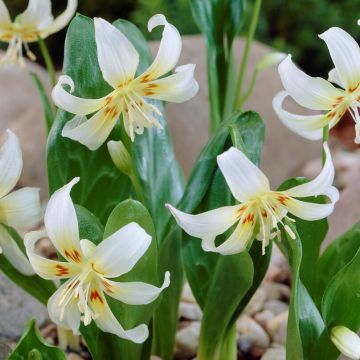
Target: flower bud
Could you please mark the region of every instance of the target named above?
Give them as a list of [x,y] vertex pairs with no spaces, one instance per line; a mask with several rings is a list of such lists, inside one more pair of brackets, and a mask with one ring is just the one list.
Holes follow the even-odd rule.
[[330,338],[339,351],[346,356],[352,359],[356,359],[356,360],[360,359],[360,338],[357,334],[346,327],[342,326],[334,326],[331,330]]
[[271,67],[275,66],[285,59],[287,55],[285,53],[277,52],[275,53],[271,53],[266,55],[257,63],[256,68],[257,71],[261,71]]
[[116,167],[123,173],[129,176],[131,176],[133,173],[132,161],[131,157],[129,153],[125,147],[122,141],[109,141],[107,144],[110,155]]

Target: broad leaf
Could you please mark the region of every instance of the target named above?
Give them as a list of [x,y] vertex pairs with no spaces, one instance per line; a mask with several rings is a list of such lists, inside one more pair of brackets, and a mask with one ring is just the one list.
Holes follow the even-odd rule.
[[31,359],[40,360],[66,360],[65,353],[61,350],[47,343],[42,337],[36,325],[35,319],[30,320],[25,329],[22,336],[19,341],[15,348],[11,353],[8,358],[8,360],[27,360]]

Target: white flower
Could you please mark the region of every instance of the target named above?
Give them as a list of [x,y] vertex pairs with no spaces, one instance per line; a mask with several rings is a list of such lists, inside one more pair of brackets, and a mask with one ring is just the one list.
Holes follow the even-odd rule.
[[350,358],[356,360],[360,359],[360,339],[357,334],[346,327],[342,326],[334,326],[331,330],[330,338],[334,344],[338,349],[341,353]]
[[[164,26],[160,48],[154,61],[146,71],[137,77],[135,75],[139,62],[139,55],[132,43],[114,26],[102,19],[95,17],[95,35],[99,65],[104,79],[114,90],[105,97],[98,99],[83,99],[72,95],[63,89],[64,85],[70,85],[70,92],[74,92],[74,82],[69,76],[61,76],[52,93],[53,100],[58,107],[77,116],[66,124],[61,135],[79,142],[86,146],[91,150],[95,150],[103,144],[114,127],[120,115],[122,115],[126,132],[134,140],[134,133],[142,134],[145,128],[149,128],[154,125],[160,127],[154,115],[161,114],[159,110],[145,99],[156,99],[174,102],[183,102],[193,97],[198,92],[198,83],[193,79],[195,65],[191,64],[178,67],[172,75],[162,77],[174,68],[178,61],[182,45],[179,33],[175,27],[167,22],[163,15],[158,14],[152,17],[148,23],[149,32],[158,26]],[[85,115],[91,115],[89,120]]]
[[42,212],[40,202],[39,189],[35,188],[23,188],[12,192],[20,177],[23,163],[21,150],[19,142],[15,134],[8,130],[8,138],[6,142],[0,150],[0,251],[17,270],[26,275],[34,275],[33,270],[28,260],[4,226],[5,225],[12,227],[26,227],[34,225],[40,220]]
[[[270,239],[279,234],[278,224],[283,224],[283,220],[290,213],[300,218],[311,221],[324,218],[331,214],[339,195],[337,189],[332,186],[334,175],[334,170],[329,149],[325,142],[324,147],[326,154],[326,162],[320,174],[313,180],[307,183],[299,185],[284,191],[271,191],[267,177],[239,150],[233,147],[217,157],[217,162],[235,199],[242,204],[227,206],[196,215],[187,214],[167,205],[180,226],[190,235],[202,239],[202,246],[205,251],[212,251],[227,255],[238,253],[244,250],[254,236],[263,242],[263,254]],[[325,204],[310,203],[298,200],[297,198],[316,196],[321,194],[327,195],[332,202]],[[229,229],[233,224],[237,224],[231,236],[219,246],[215,246],[215,238]],[[293,239],[295,236],[289,226],[285,225],[285,229]]]
[[[322,138],[322,130],[327,124],[331,128],[337,124],[347,110],[355,120],[355,142],[360,143],[360,119],[358,111],[360,96],[360,48],[356,41],[345,31],[334,26],[319,36],[327,45],[335,67],[329,74],[329,81],[316,77],[310,77],[296,67],[292,61],[290,55],[279,65],[279,73],[285,90],[276,95],[273,101],[273,106],[278,116],[287,127],[305,138],[316,140]],[[326,111],[321,114],[307,116],[294,114],[283,109],[283,101],[289,94],[297,103],[308,109]],[[339,86],[335,87],[331,82]]]
[[2,0],[0,0],[0,41],[5,42],[9,44],[6,54],[0,61],[0,65],[4,63],[19,63],[22,68],[25,65],[22,53],[22,46],[24,45],[26,53],[30,60],[36,60],[35,55],[29,50],[28,43],[37,42],[39,38],[43,39],[52,34],[60,30],[66,26],[73,16],[77,7],[77,0],[68,0],[67,8],[61,15],[54,19],[51,12],[51,4],[50,0],[30,0],[27,9],[12,22],[7,8]]
[[28,256],[35,272],[45,279],[53,280],[58,279],[68,279],[53,295],[48,302],[49,315],[53,322],[66,329],[70,329],[77,335],[81,320],[87,325],[93,320],[101,330],[115,334],[120,337],[138,343],[145,341],[148,335],[148,329],[146,325],[142,324],[130,330],[124,330],[111,311],[104,294],[128,304],[135,305],[147,304],[156,299],[163,289],[169,286],[170,274],[166,272],[164,282],[160,288],[141,282],[116,282],[109,279],[116,278],[130,271],[147,250],[151,242],[151,237],[137,223],[130,223],[119,230],[101,242],[98,246],[86,239],[80,240],[77,217],[70,195],[71,187],[80,180],[76,178],[54,193],[49,200],[44,219],[47,234],[58,252],[63,256],[66,261],[56,261],[43,258],[35,253],[35,245],[38,240],[46,236],[44,231],[31,232],[25,236],[25,243]]

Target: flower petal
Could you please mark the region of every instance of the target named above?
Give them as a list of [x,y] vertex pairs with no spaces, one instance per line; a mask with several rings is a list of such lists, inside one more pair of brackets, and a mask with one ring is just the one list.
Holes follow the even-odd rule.
[[343,92],[335,87],[329,82],[321,78],[315,78],[309,76],[295,66],[291,59],[290,54],[279,66],[279,73],[284,87],[294,100],[306,108],[317,110],[330,110],[335,102],[337,97],[342,96]]
[[217,247],[216,246],[214,240],[209,238],[202,241],[202,247],[204,251],[216,252],[225,255],[230,255],[234,254],[239,253],[245,250],[248,243],[253,235],[253,231],[256,223],[256,217],[252,218],[252,221],[245,221],[246,217],[245,216],[244,221],[240,221],[231,235],[227,240]]
[[67,5],[67,6],[64,12],[59,15],[51,24],[43,29],[42,28],[41,34],[42,38],[44,38],[63,29],[70,21],[74,15],[76,11],[78,3],[78,1],[76,0],[68,0]]
[[17,190],[7,195],[0,199],[0,222],[9,226],[16,227],[26,227],[35,225],[41,218],[42,212],[39,193],[39,189],[35,188],[28,188],[30,187]]
[[61,311],[61,307],[59,305],[64,292],[67,290],[68,286],[73,279],[70,279],[61,286],[59,288],[50,298],[47,305],[50,319],[57,325],[65,329],[72,330],[75,335],[79,335],[80,321],[81,315],[78,306],[77,301],[75,298],[67,304],[66,309],[62,315]]
[[92,151],[96,150],[106,141],[114,127],[119,117],[120,112],[117,110],[109,111],[106,107],[94,114],[89,120],[83,116],[76,116],[71,120],[66,123],[62,131],[62,136],[69,138],[82,144]]
[[148,80],[152,80],[164,75],[173,69],[176,65],[179,59],[181,51],[182,45],[181,39],[180,35],[178,31],[172,24],[168,23],[165,16],[161,14],[157,14],[150,18],[148,25],[148,31],[151,32],[155,27],[160,26],[164,26],[164,28],[160,45],[158,52],[154,61],[150,66],[140,77]]
[[116,318],[113,314],[107,302],[103,293],[100,288],[93,285],[90,289],[90,306],[92,310],[98,316],[95,320],[96,324],[102,331],[112,333],[120,337],[134,342],[135,343],[143,343],[147,338],[149,333],[148,328],[144,323],[132,329],[128,330],[124,330]]
[[95,249],[92,261],[94,269],[105,277],[117,277],[130,271],[144,254],[150,245],[152,237],[149,235],[137,223],[133,222],[126,225],[104,240]]
[[336,114],[332,117],[329,118],[328,114],[308,115],[300,115],[291,113],[283,109],[283,102],[285,98],[289,95],[286,91],[282,91],[277,94],[273,100],[273,107],[277,115],[284,125],[291,130],[303,137],[312,140],[318,140],[322,138],[323,132],[323,127],[329,124],[330,127],[332,127],[336,124],[340,117]]
[[322,219],[328,217],[333,211],[334,207],[334,203],[325,204],[321,204],[305,202],[291,198],[289,198],[286,203],[285,207],[290,213],[304,220],[312,221]]
[[195,81],[194,76],[195,64],[189,64],[177,68],[174,74],[161,79],[143,83],[141,91],[141,95],[147,97],[165,101],[169,101],[178,103],[186,101],[190,99],[196,95],[199,89],[199,84]]
[[73,180],[55,192],[51,197],[47,206],[44,219],[45,227],[51,241],[59,252],[70,262],[75,263],[81,263],[83,259],[83,256],[80,244],[79,237],[78,222],[74,206],[70,196],[70,192],[72,188],[81,178],[74,178]]
[[180,227],[187,233],[192,236],[203,239],[207,239],[210,238],[215,239],[215,237],[223,233],[239,219],[239,206],[227,206],[212,210],[199,214],[193,215],[185,213],[173,207],[169,204],[165,204],[171,212]]
[[[0,27],[4,27],[11,24],[11,20],[8,9],[7,8],[3,1],[4,0],[0,0]],[[2,31],[1,29],[0,31]]]
[[48,236],[45,231],[34,231],[25,235],[24,240],[27,254],[31,264],[36,273],[43,278],[49,280],[62,279],[66,279],[74,276],[81,272],[81,267],[75,264],[71,263],[57,261],[48,259],[36,254],[35,249],[35,245],[37,241]]
[[319,175],[314,179],[308,182],[280,192],[285,195],[292,197],[302,197],[315,196],[323,194],[331,187],[334,180],[335,172],[334,167],[332,161],[331,154],[327,143],[325,142],[323,145],[326,156],[326,160],[324,165]]
[[[105,106],[108,98],[107,96],[99,99],[84,99],[70,94],[75,91],[75,86],[73,81],[70,77],[66,75],[62,75],[55,86],[52,91],[52,98],[56,106],[68,112],[78,115],[85,115],[93,113],[97,111],[101,108]],[[63,87],[64,84],[70,87],[70,93],[66,91]]]
[[329,50],[332,59],[342,83],[349,90],[354,90],[360,85],[360,48],[356,41],[345,31],[337,27],[333,27],[318,36],[323,40],[324,40]]
[[343,88],[345,88],[345,85],[343,84],[338,72],[336,68],[333,68],[333,69],[329,71],[328,76],[328,81],[329,81]]
[[4,227],[0,225],[0,251],[11,264],[17,270],[21,273],[27,276],[30,276],[35,274],[34,270],[31,265],[29,261],[25,255],[20,249],[16,242]]
[[116,282],[108,280],[103,280],[102,283],[104,286],[104,290],[106,294],[124,303],[132,305],[137,305],[148,304],[155,300],[160,294],[163,290],[169,286],[170,282],[170,273],[166,271],[164,281],[161,287],[157,287],[153,285],[141,282]]
[[268,180],[264,173],[255,165],[239,150],[232,146],[231,148],[220,155],[217,158],[218,165],[223,174],[228,185],[234,197],[241,202],[245,202],[253,196],[270,190]]
[[95,36],[97,48],[98,60],[104,79],[115,89],[122,85],[126,84],[133,79],[139,63],[139,55],[136,49],[123,33],[110,23],[100,18],[94,18],[95,28]]
[[43,27],[48,26],[53,22],[53,19],[51,11],[51,0],[29,0],[28,6],[25,11],[21,14],[20,21],[22,26],[35,27],[38,29],[42,29]]
[[7,129],[8,138],[0,150],[0,197],[2,197],[10,192],[14,188],[20,177],[23,165],[21,148],[17,137],[14,133]]
[[331,333],[330,337],[332,341],[341,353],[351,359],[358,360],[360,357],[360,337],[356,333],[352,331],[348,328],[343,326],[336,326],[331,329]]

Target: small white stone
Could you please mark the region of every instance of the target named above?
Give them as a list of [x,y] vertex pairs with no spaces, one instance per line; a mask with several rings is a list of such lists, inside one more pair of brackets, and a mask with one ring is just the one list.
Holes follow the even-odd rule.
[[185,283],[184,287],[183,288],[181,299],[182,302],[195,303],[196,305],[196,300],[188,283]]
[[272,282],[265,282],[262,286],[266,293],[266,296],[267,300],[275,300],[288,299],[290,298],[290,294],[291,292],[290,287],[284,284]]
[[202,316],[202,312],[199,306],[196,304],[195,304],[183,302],[180,303],[179,312],[179,316],[182,318],[190,320],[201,320]]
[[176,354],[185,357],[191,357],[196,355],[199,339],[200,329],[201,323],[197,321],[190,324],[190,325],[180,330],[176,335]]
[[263,310],[263,311],[258,313],[254,315],[254,318],[259,324],[265,328],[267,328],[267,326],[268,322],[274,318],[276,316],[269,310]]
[[273,319],[268,322],[267,327],[268,332],[270,335],[273,341],[283,345],[287,344],[286,343],[287,328],[288,316],[288,311],[284,311],[284,312],[278,315]]
[[269,337],[265,330],[252,318],[246,315],[242,315],[236,322],[236,328],[239,335],[248,337],[251,341],[253,345],[262,348],[267,348],[270,343]]
[[256,313],[262,310],[265,301],[267,296],[265,290],[261,288],[259,288],[255,293],[248,304],[245,308],[244,310],[244,314],[251,316]]
[[281,301],[277,300],[268,300],[270,301],[266,301],[264,305],[264,310],[268,310],[270,311],[275,315],[277,315],[284,312],[285,311],[287,311],[289,306],[285,303]]
[[286,353],[285,348],[281,347],[282,348],[271,348],[267,350],[261,358],[261,360],[285,360],[286,358]]

